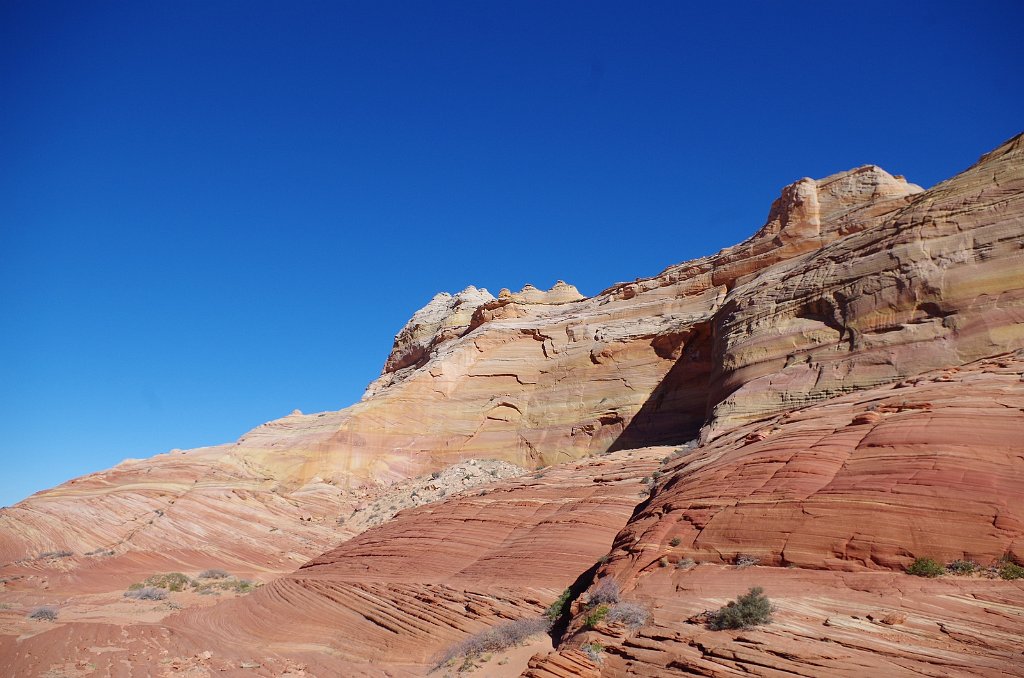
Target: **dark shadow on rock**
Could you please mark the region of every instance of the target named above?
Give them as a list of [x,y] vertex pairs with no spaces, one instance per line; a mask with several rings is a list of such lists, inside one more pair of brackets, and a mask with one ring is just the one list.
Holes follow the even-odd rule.
[[697,437],[706,417],[711,373],[713,364],[711,327],[708,322],[691,328],[681,336],[656,338],[651,344],[659,354],[670,351],[679,355],[672,367],[609,449],[614,451],[659,445],[678,445]]

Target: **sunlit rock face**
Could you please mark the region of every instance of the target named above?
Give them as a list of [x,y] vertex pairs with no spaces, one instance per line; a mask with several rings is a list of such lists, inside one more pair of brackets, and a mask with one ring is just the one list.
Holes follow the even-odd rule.
[[[885,199],[857,209],[844,200],[831,221],[845,236],[758,274],[732,288],[716,319],[716,358],[709,402],[713,414],[708,433],[713,436],[740,423],[932,369],[956,365],[1024,346],[1024,250],[1021,245],[1024,204],[1021,137],[1016,138],[983,158],[976,166],[893,209]],[[799,216],[774,218],[782,235],[794,220],[800,232],[814,233],[819,204],[790,186],[780,200],[796,205]],[[817,183],[830,187],[857,179],[852,186],[889,195],[874,186],[878,168],[864,168],[837,181],[835,177]]]
[[[271,675],[425,675],[434,651],[500,621],[538,613],[568,584],[581,594],[557,636],[488,668],[496,675],[559,676],[848,674],[1001,675],[1017,673],[1024,590],[1019,583],[973,578],[922,582],[901,572],[915,558],[1024,561],[1024,451],[1019,434],[1024,416],[1024,144],[1016,136],[963,173],[926,191],[872,165],[785,187],[760,231],[742,244],[585,297],[567,283],[492,294],[477,287],[435,297],[400,331],[382,372],[359,403],[338,412],[293,415],[262,425],[230,444],[136,460],[66,483],[0,512],[0,592],[21,607],[60,599],[67,613],[51,630],[28,626],[23,613],[0,610],[0,674],[33,675],[94,664],[111,673],[126,651],[136,667],[228,674],[257,662]],[[142,572],[212,566],[278,579],[248,598],[135,617],[111,602]],[[777,603],[780,624],[751,632],[710,632],[695,619],[755,583],[762,583]],[[583,628],[585,596],[595,572],[618,581],[625,597],[649,607],[653,619],[645,629]],[[496,481],[488,490],[464,483],[455,497],[431,483],[431,473],[471,459],[494,459],[543,472]],[[590,639],[609,649],[599,665],[581,647]],[[74,557],[36,560],[35,554],[65,549]],[[383,513],[338,524],[372,505]],[[760,561],[749,569],[735,567],[740,555]],[[390,503],[388,492],[407,487],[410,495]]]

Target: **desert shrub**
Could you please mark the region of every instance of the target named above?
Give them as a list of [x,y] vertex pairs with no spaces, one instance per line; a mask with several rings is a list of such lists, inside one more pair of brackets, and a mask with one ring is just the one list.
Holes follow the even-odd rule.
[[437,659],[435,667],[441,667],[457,657],[473,658],[487,652],[496,652],[519,645],[531,636],[541,633],[546,633],[550,627],[550,621],[544,617],[519,619],[501,624],[476,634],[449,648]]
[[999,572],[1000,579],[1008,580],[1024,579],[1024,568],[1009,561],[1005,561],[1000,565]]
[[670,541],[670,546],[675,547],[679,546],[681,543],[681,538],[677,536],[678,537],[673,537]]
[[610,609],[610,605],[602,604],[590,610],[583,620],[583,625],[588,628],[593,628],[606,619]]
[[911,575],[932,578],[940,576],[946,572],[944,568],[932,558],[921,557],[916,559],[912,565],[907,568],[907,573]]
[[635,603],[624,602],[612,605],[605,618],[608,623],[616,622],[621,623],[634,630],[644,626],[649,620],[651,615],[645,606]]
[[692,558],[681,558],[676,564],[676,569],[686,569],[696,564]]
[[953,574],[964,575],[971,574],[979,570],[980,566],[973,561],[957,559],[947,564],[946,569]]
[[735,559],[734,563],[739,569],[756,565],[761,561],[757,558],[747,554],[738,554]]
[[228,589],[240,594],[251,592],[255,588],[255,584],[251,580],[245,579],[238,579],[229,583]]
[[176,592],[180,592],[187,586],[194,585],[194,582],[187,576],[181,573],[174,572],[150,576],[143,582],[147,586],[161,588]]
[[431,473],[431,477],[432,479],[436,479],[440,478],[441,474],[441,472],[440,471],[436,471]]
[[572,595],[570,588],[566,588],[560,595],[546,610],[544,615],[549,621],[553,623],[567,611]]
[[772,605],[769,599],[763,595],[762,587],[753,587],[747,593],[737,597],[736,601],[729,601],[726,605],[710,615],[709,626],[714,630],[747,628],[771,622]]
[[52,551],[44,552],[39,554],[38,559],[57,558],[64,558],[74,556],[73,552],[66,550],[60,550],[56,551]]
[[130,589],[124,593],[124,597],[140,600],[163,600],[167,598],[167,591],[163,589],[154,587],[144,587],[136,589]]
[[663,568],[667,568],[669,564],[669,560],[666,556],[662,556],[659,560],[659,566]]
[[620,587],[614,579],[609,578],[605,578],[600,580],[591,593],[588,600],[589,606],[604,605],[618,603],[620,599]]
[[31,619],[43,621],[52,621],[56,620],[58,613],[57,608],[50,606],[40,606],[31,610],[27,616]]
[[602,655],[604,648],[601,643],[595,641],[586,643],[581,646],[581,650],[587,655],[587,657],[596,663],[601,663],[603,659]]
[[223,579],[229,577],[229,573],[222,569],[207,569],[198,574],[198,579]]

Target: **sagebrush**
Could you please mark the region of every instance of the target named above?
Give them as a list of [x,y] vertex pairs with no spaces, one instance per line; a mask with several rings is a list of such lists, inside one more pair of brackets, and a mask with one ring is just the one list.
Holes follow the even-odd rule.
[[436,667],[442,666],[459,657],[475,657],[486,652],[496,652],[519,645],[532,636],[542,633],[547,633],[552,623],[545,617],[535,617],[515,620],[498,625],[476,634],[447,649],[436,661]]
[[47,621],[53,621],[57,619],[58,613],[57,608],[50,606],[43,606],[35,608],[28,613],[28,618],[36,620]]
[[606,604],[610,604],[619,603],[621,591],[617,582],[610,578],[605,578],[600,580],[591,592],[587,603],[592,606]]
[[167,598],[167,591],[161,588],[151,587],[143,587],[141,588],[134,588],[130,589],[124,593],[124,597],[141,600],[163,600]]
[[647,608],[637,603],[624,602],[613,605],[608,611],[605,620],[610,623],[616,622],[621,623],[633,630],[637,629],[645,625],[649,620],[651,615]]

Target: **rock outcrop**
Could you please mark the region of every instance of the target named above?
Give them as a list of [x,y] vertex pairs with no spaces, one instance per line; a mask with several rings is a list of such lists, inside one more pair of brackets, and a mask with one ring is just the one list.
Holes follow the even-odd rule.
[[[438,650],[501,621],[537,614],[569,585],[575,599],[552,637],[487,668],[497,676],[853,674],[1019,675],[1024,585],[976,576],[924,581],[902,572],[915,559],[1024,562],[1024,448],[1017,434],[1024,418],[1024,139],[1018,135],[961,174],[926,191],[871,165],[817,180],[803,179],[784,189],[761,230],[744,243],[585,298],[569,285],[492,294],[475,288],[437,296],[400,331],[382,374],[360,402],[340,412],[286,417],[253,430],[233,444],[163,455],[78,479],[0,511],[0,589],[20,614],[0,610],[0,671],[25,676],[92,665],[112,675],[131,664],[139,675],[169,666],[198,675],[226,675],[257,663],[264,675],[424,675]],[[139,572],[214,566],[261,577],[270,583],[252,595],[215,605],[182,599],[188,609],[123,620],[101,596],[118,594]],[[710,631],[700,613],[760,583],[778,606],[775,625],[741,632]],[[597,575],[617,582],[625,599],[646,607],[653,617],[640,629],[586,620],[588,590]],[[444,498],[426,477],[473,458],[508,477]],[[45,631],[24,620],[22,608],[51,598],[68,614]],[[65,550],[74,556],[34,560],[40,552]],[[379,521],[350,517],[377,506]]]

